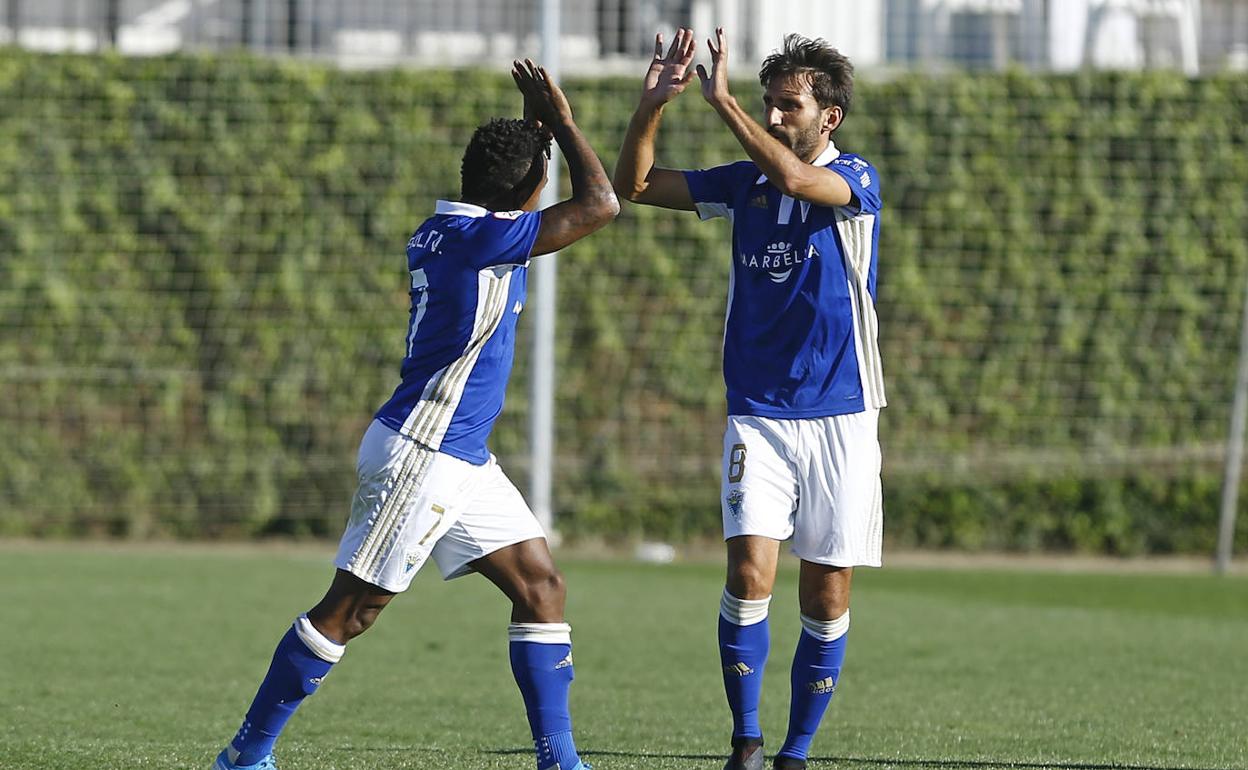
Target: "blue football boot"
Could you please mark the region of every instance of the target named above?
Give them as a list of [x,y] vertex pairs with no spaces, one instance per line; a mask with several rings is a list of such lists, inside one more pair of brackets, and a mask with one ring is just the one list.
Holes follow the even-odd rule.
[[215,761],[212,770],[279,770],[274,757],[272,754],[263,758],[257,763],[249,765],[242,765],[234,764],[231,760],[230,754],[233,753],[237,759],[237,752],[233,752],[231,748],[228,747],[220,752]]

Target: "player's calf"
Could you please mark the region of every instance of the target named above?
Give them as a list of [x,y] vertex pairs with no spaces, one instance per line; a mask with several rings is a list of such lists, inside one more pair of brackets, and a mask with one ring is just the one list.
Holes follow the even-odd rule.
[[534,743],[538,770],[557,767],[575,769],[582,766],[573,737],[567,696],[574,677],[569,624],[563,623],[525,623],[513,622],[508,629],[511,668],[524,701]]
[[582,766],[573,738],[568,695],[574,676],[569,625],[562,620],[567,591],[562,576],[555,567],[545,540],[537,538],[507,546],[472,563],[473,567],[502,590],[513,603],[512,622],[508,628],[510,662],[515,679],[523,697],[534,743],[538,770],[557,767],[567,770],[576,770]]
[[785,742],[777,755],[777,763],[782,759],[790,760],[784,765],[776,764],[777,768],[804,768],[810,745],[835,691],[843,663],[850,616],[848,610],[835,620],[823,621],[801,615],[802,628],[791,668],[791,697],[789,727]]
[[277,645],[269,668],[237,733],[216,760],[215,770],[277,770],[272,755],[274,745],[286,724],[305,698],[316,691],[325,677],[345,652],[345,645],[328,638],[316,629],[305,614],[298,618]]

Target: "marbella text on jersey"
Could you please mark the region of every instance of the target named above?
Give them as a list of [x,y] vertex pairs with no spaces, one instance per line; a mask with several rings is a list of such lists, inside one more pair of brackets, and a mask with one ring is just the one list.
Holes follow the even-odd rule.
[[784,418],[810,418],[854,413],[885,406],[875,300],[881,198],[877,172],[864,158],[840,152],[832,143],[813,163],[839,174],[849,186],[853,197],[849,206],[820,206],[785,195],[749,160],[684,174],[701,218],[725,217],[732,222],[732,263],[724,341],[724,373],[729,414]]

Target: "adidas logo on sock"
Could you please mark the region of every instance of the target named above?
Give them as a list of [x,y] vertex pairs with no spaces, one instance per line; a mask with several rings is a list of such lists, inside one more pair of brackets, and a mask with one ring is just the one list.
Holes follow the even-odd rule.
[[565,658],[555,665],[554,669],[558,670],[569,667],[573,665],[573,659],[570,651]]
[[829,694],[835,692],[835,682],[831,676],[819,680],[807,683],[807,687],[812,694]]
[[745,662],[738,662],[737,663],[724,667],[724,670],[729,673],[742,677],[750,675],[754,673],[754,669],[750,668]]

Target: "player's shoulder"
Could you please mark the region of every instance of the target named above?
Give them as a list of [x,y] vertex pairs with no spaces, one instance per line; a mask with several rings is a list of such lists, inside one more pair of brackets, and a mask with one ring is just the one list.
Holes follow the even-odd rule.
[[512,211],[493,211],[489,212],[488,217],[497,220],[501,220],[505,222],[515,221],[519,219],[528,212],[521,210],[514,210]]
[[537,213],[520,210],[500,211],[482,209],[472,214],[455,216],[451,224],[453,228],[461,232],[464,238],[489,238],[498,237],[517,227],[523,227],[531,222]]
[[830,167],[848,168],[856,173],[860,173],[865,170],[874,169],[874,167],[867,159],[856,153],[842,152],[827,165]]
[[854,180],[865,190],[875,186],[878,190],[879,180],[879,172],[871,163],[861,156],[855,153],[842,152],[827,165],[828,168]]
[[494,231],[504,231],[519,226],[531,224],[540,218],[540,211],[511,210],[507,211],[489,211],[482,219],[481,226]]
[[505,211],[492,210],[475,204],[441,200],[437,201],[434,215],[428,221],[437,220],[449,225],[467,228],[475,226],[487,226],[514,222],[531,213],[523,210]]
[[728,164],[724,167],[727,171],[726,186],[735,191],[739,195],[749,195],[751,189],[758,185],[766,183],[766,176],[753,160],[745,159]]
[[753,160],[746,159],[727,164],[730,171],[736,178],[747,179],[752,183],[762,172]]
[[541,217],[541,211],[509,210],[490,210],[474,222],[471,230],[465,232],[465,248],[472,252],[471,264],[478,266],[492,266],[502,264],[520,264],[527,260],[538,233]]

